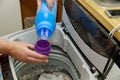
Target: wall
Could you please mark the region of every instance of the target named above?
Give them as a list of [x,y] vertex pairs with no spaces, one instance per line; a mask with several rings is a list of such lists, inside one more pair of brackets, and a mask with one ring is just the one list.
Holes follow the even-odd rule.
[[0,0],[0,36],[7,35],[8,34],[22,29],[21,14],[20,9],[20,5],[19,0]]

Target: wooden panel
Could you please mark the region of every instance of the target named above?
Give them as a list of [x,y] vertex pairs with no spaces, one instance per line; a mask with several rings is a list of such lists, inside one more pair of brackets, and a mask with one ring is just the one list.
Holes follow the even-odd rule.
[[62,19],[62,1],[64,0],[58,0],[58,4],[57,11],[57,22],[60,22]]

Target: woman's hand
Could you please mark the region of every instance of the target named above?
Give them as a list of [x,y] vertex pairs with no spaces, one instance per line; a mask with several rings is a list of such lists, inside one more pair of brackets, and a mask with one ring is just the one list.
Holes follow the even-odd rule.
[[[52,7],[52,3],[53,5],[54,0],[46,0],[47,4],[50,10]],[[41,3],[42,0],[37,0],[37,8],[40,9]]]
[[22,42],[14,41],[9,43],[9,49],[8,47],[9,54],[7,54],[18,60],[24,62],[33,62],[31,63],[40,62],[48,62],[48,56],[43,55],[38,53],[34,51],[34,46],[30,44]]

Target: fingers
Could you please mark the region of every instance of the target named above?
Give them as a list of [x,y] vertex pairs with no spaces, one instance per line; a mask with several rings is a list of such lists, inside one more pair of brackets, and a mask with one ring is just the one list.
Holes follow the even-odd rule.
[[41,54],[34,51],[30,51],[28,54],[29,57],[31,57],[39,59],[48,59],[48,56],[44,55]]
[[31,51],[28,56],[27,58],[28,62],[35,62],[33,63],[40,62],[48,62],[48,56],[37,53],[33,51]]
[[54,0],[46,0],[47,4],[49,8],[50,9],[51,9],[53,4]]
[[37,0],[37,7],[39,11],[41,6],[41,1],[43,0]]
[[[46,0],[47,4],[49,8],[50,9],[51,9],[53,4],[54,0]],[[37,6],[38,10],[39,10],[41,6],[41,1],[43,0],[37,0]]]
[[37,53],[33,51],[29,50],[26,54],[28,55],[22,57],[24,58],[20,59],[18,59],[24,62],[34,63],[41,62],[48,62],[48,56]]
[[33,51],[31,51],[33,52],[29,54],[28,60],[31,62],[48,62],[48,56],[37,53]]
[[29,57],[28,56],[27,61],[24,62],[28,62],[37,63],[40,62],[48,62],[48,59],[39,59],[31,57]]
[[28,44],[29,50],[28,56],[31,57],[41,59],[47,59],[49,57],[45,55],[43,55],[34,51],[32,50],[34,50],[34,46],[30,44]]
[[27,51],[27,53],[26,53],[28,57],[28,59],[27,57],[28,61],[33,62],[48,62],[48,56],[44,55],[41,54],[34,51],[34,45],[30,44],[26,44],[28,48]]
[[27,44],[28,48],[32,50],[34,50],[34,45],[30,44]]

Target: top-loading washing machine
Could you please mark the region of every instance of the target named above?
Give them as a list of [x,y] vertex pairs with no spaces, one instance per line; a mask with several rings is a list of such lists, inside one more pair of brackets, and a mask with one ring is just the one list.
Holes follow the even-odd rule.
[[[52,46],[52,49],[49,56],[49,62],[47,63],[27,63],[21,62],[9,56],[4,55],[0,56],[0,65],[1,63],[0,69],[1,73],[0,76],[0,80],[114,80],[119,80],[120,73],[119,66],[119,47],[115,41],[111,39],[107,32],[100,23],[95,20],[83,7],[78,4],[76,0],[65,0],[63,4],[63,8],[62,21],[63,22],[57,23],[55,32],[51,39],[49,39],[50,42]],[[27,29],[10,34],[3,37],[9,40],[14,41],[23,41],[31,44],[35,44],[35,42],[39,39],[37,35],[34,27]]]

